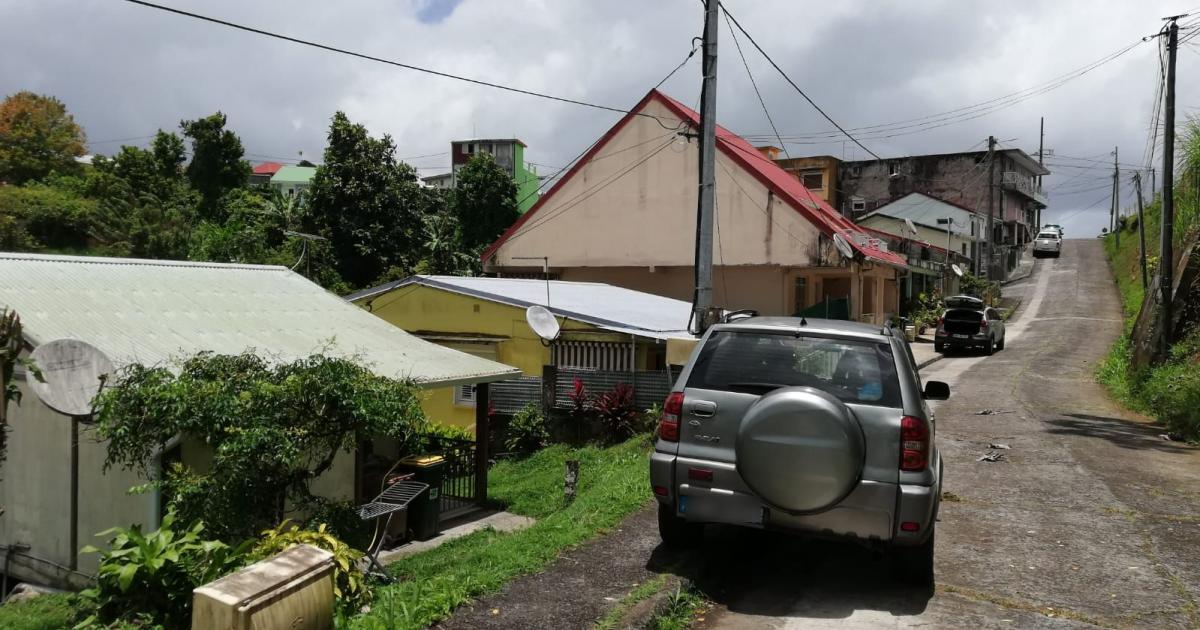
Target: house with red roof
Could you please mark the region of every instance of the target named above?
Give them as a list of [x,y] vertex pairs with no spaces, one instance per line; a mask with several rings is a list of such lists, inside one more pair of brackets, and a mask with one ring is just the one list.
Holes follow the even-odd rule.
[[[603,136],[537,203],[483,252],[484,270],[502,276],[541,277],[545,267],[556,279],[601,282],[683,300],[692,300],[699,155],[696,138],[700,116],[692,109],[653,89]],[[718,126],[714,252],[714,304],[731,309],[753,309],[768,315],[790,315],[832,300],[840,301],[853,319],[880,323],[886,315],[899,313],[900,281],[908,271],[908,257],[889,248],[888,241],[859,228],[740,136]]]
[[260,184],[264,185],[269,183],[271,179],[284,165],[276,162],[264,162],[253,166],[249,179],[250,185]]

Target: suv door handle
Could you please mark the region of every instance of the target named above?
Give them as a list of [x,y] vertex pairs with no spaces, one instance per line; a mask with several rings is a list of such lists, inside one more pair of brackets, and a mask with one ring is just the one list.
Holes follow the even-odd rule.
[[716,403],[708,401],[698,400],[690,401],[689,413],[694,416],[700,418],[708,418],[713,417],[716,411],[717,407]]

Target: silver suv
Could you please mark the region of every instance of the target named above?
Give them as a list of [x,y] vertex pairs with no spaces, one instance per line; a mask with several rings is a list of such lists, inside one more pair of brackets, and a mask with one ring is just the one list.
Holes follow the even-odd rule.
[[712,327],[702,338],[665,403],[649,472],[659,507],[659,534],[668,546],[699,544],[705,523],[718,523],[858,541],[891,551],[904,578],[928,585],[933,577],[934,530],[940,499],[942,464],[935,440],[935,421],[925,400],[949,398],[949,386],[932,380],[922,388],[915,361],[902,333],[854,322],[783,317],[754,317]]

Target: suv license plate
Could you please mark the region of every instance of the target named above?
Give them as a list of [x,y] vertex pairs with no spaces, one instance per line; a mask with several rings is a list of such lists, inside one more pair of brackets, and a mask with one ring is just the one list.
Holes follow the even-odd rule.
[[965,339],[969,336],[965,334],[953,334],[952,337],[955,338]]

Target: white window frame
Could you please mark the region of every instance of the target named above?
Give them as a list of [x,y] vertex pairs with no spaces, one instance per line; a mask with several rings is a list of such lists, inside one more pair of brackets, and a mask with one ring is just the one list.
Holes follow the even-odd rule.
[[475,384],[462,384],[454,387],[453,394],[453,401],[455,406],[475,408],[476,404],[475,391]]
[[866,210],[866,199],[851,199],[851,208],[852,212],[861,212]]
[[[810,190],[818,190],[823,191],[825,188],[825,172],[821,169],[804,169],[799,172],[801,184]],[[809,187],[805,182],[805,178],[814,175],[820,177],[820,186],[816,187]]]

